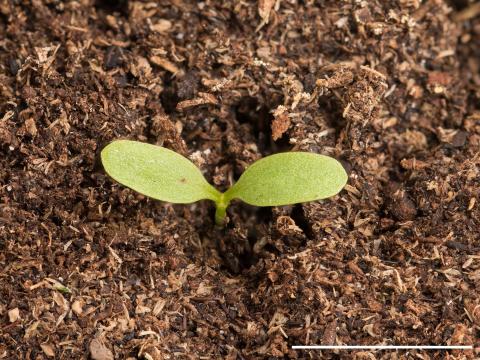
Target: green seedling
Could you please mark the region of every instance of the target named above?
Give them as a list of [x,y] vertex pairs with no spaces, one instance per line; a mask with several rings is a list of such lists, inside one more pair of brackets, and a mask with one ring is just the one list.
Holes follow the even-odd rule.
[[227,208],[232,200],[238,199],[255,206],[279,206],[312,201],[330,197],[338,193],[347,183],[347,175],[341,164],[331,157],[307,152],[291,152],[275,154],[261,159],[249,166],[236,183],[223,194],[207,182],[199,169],[188,159],[166,148],[134,141],[118,140],[106,146],[101,153],[101,159],[107,173],[118,182],[146,196],[167,202],[185,204],[205,199],[214,201],[216,206],[215,220],[217,225],[223,225]]

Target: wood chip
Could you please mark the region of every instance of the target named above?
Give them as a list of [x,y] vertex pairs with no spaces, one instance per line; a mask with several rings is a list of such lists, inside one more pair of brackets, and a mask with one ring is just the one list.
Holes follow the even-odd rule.
[[141,78],[148,78],[151,76],[152,70],[150,64],[146,58],[142,57],[137,57],[135,62],[131,64],[130,69],[131,73],[136,77]]
[[55,352],[53,346],[49,344],[41,344],[40,346],[43,352],[49,357],[55,357]]
[[166,303],[166,301],[162,299],[161,299],[157,301],[154,307],[153,312],[152,312],[154,316],[158,316],[162,311]]
[[159,56],[152,56],[151,58],[150,56],[150,61],[154,64],[161,67],[166,70],[174,74],[180,73],[180,69],[172,62],[166,59]]
[[325,328],[325,330],[323,334],[321,344],[324,345],[335,345],[336,341],[337,320],[332,320]]
[[425,162],[413,158],[411,159],[405,159],[401,160],[400,164],[404,169],[411,170],[420,170],[425,168],[429,166],[429,164]]
[[349,269],[354,273],[360,276],[364,276],[364,273],[360,267],[353,261],[349,261],[347,264]]
[[273,119],[271,126],[272,130],[272,137],[274,141],[280,139],[283,135],[289,128],[291,124],[291,121],[288,115],[289,114],[284,113],[274,117],[274,121]]
[[24,125],[28,133],[33,137],[35,137],[36,136],[38,131],[36,126],[35,121],[33,118],[30,118],[26,120]]
[[214,105],[218,104],[218,103],[214,95],[207,93],[199,92],[199,97],[195,99],[182,101],[177,104],[176,109],[180,111],[196,106],[208,104]]
[[156,31],[157,32],[162,33],[166,32],[172,28],[172,22],[168,20],[164,19],[160,19],[157,23],[151,25],[150,27],[152,31]]
[[275,4],[276,0],[259,0],[258,3],[258,12],[260,17],[262,18],[263,22],[268,23],[269,21],[270,14]]
[[94,339],[89,343],[89,348],[90,354],[93,360],[114,360],[114,358],[113,354],[110,349],[109,349],[98,339]]
[[72,311],[78,316],[80,316],[83,312],[83,301],[79,300],[77,300],[73,302],[72,307]]
[[20,313],[18,308],[15,308],[8,311],[8,315],[10,323],[16,322],[16,321],[20,319]]

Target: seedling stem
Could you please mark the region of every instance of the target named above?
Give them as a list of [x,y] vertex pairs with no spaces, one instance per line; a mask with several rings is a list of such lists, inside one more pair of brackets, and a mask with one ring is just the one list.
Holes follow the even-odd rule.
[[223,226],[226,214],[226,210],[231,200],[227,200],[225,196],[225,193],[222,193],[219,198],[218,202],[216,203],[215,222],[217,226]]

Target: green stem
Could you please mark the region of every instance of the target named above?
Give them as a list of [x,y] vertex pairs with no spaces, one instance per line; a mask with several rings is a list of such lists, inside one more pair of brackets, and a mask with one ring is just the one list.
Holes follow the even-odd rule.
[[226,201],[224,194],[221,194],[220,198],[219,199],[216,203],[215,222],[217,226],[223,227],[224,226],[224,222],[226,215],[226,210],[228,206],[230,201],[228,200]]

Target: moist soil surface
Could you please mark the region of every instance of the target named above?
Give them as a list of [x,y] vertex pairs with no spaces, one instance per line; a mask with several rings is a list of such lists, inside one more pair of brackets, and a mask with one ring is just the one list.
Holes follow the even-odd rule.
[[[302,1],[298,0],[198,1],[2,0],[0,10],[0,359],[257,359],[270,358],[381,359],[473,359],[479,357],[480,320],[480,7],[477,1],[408,0],[382,1]],[[220,191],[228,188],[253,161],[273,153],[295,150],[327,154],[340,160],[349,174],[348,186],[332,199],[284,207],[258,208],[235,202],[228,210],[229,223],[222,230],[213,226],[214,205],[208,201],[187,205],[173,205],[149,199],[116,183],[105,174],[98,155],[105,145],[119,137],[165,146],[191,159]],[[473,351],[294,351],[292,345],[344,345],[476,345]]]

